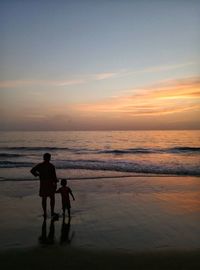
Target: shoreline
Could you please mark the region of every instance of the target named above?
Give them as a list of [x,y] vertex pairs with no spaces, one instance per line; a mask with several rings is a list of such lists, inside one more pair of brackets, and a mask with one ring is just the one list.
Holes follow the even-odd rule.
[[[184,177],[182,178],[189,177],[193,177],[200,178],[200,175],[192,175],[182,174],[184,175],[178,174],[151,174],[145,173],[147,174],[141,174],[125,175],[108,176],[104,176],[80,177],[67,177],[67,180],[71,181],[88,180],[92,180],[109,179],[128,178],[148,177],[159,178],[161,177],[166,178],[176,177],[179,178]],[[3,182],[15,182],[13,181],[20,182],[30,182],[39,181],[39,178],[18,178],[14,178],[12,179],[8,178],[0,177],[0,183]],[[89,169],[88,171],[90,171]],[[128,172],[126,173],[128,174]]]

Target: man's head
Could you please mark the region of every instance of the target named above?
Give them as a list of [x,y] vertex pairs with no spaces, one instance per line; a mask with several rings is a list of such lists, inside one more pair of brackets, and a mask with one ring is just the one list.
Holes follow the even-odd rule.
[[43,156],[44,161],[50,161],[51,158],[51,154],[47,153],[46,152]]

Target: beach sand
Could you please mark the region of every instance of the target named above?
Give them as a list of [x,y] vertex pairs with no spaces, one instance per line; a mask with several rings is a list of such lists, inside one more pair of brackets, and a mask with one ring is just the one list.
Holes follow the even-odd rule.
[[[0,198],[1,216],[0,229],[1,233],[0,242],[0,253],[3,269],[10,269],[17,266],[21,269],[36,269],[44,267],[45,262],[52,269],[65,266],[69,269],[78,269],[82,268],[95,269],[198,269],[200,265],[200,189],[200,182],[198,177],[156,177],[140,176],[136,177],[82,180],[69,181],[69,185],[72,189],[77,200],[72,202],[72,217],[70,226],[66,217],[64,224],[61,214],[61,206],[59,193],[56,197],[56,211],[60,213],[59,221],[52,222],[48,217],[46,224],[43,223],[42,213],[38,193],[38,181],[28,181],[18,182],[10,181],[1,182],[1,191]],[[45,229],[47,237],[46,241],[41,241],[41,235],[45,235]],[[31,267],[26,268],[29,262]]]

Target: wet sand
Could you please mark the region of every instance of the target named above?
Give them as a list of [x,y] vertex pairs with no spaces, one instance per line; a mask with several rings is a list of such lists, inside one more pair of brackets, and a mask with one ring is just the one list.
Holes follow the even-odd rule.
[[[117,254],[124,260],[141,265],[143,257],[151,261],[153,269],[159,259],[167,264],[170,258],[178,262],[173,269],[182,262],[188,263],[194,262],[194,270],[199,263],[200,233],[200,178],[196,177],[130,177],[126,178],[79,180],[69,181],[69,185],[72,189],[76,198],[76,202],[72,202],[72,218],[69,226],[67,217],[64,224],[61,215],[58,221],[52,222],[49,218],[44,226],[38,191],[38,182],[34,181],[16,182],[1,182],[1,194],[0,198],[1,216],[0,229],[1,233],[0,242],[1,258],[9,268],[9,264],[6,259],[11,254],[16,261],[26,252],[30,260],[34,258],[33,254],[43,252],[45,257],[49,253],[57,254],[59,259],[64,252],[70,253],[75,265],[69,269],[79,269],[76,263],[76,254],[81,257],[83,261],[91,258],[91,266],[99,261],[100,265],[106,269],[101,263],[103,255],[109,261],[108,265],[114,262]],[[56,211],[61,214],[60,198],[58,193],[56,200]],[[46,230],[47,242],[38,240],[45,231]],[[64,234],[65,240],[61,241]],[[28,247],[28,251],[23,250]],[[182,267],[181,269],[191,269]]]

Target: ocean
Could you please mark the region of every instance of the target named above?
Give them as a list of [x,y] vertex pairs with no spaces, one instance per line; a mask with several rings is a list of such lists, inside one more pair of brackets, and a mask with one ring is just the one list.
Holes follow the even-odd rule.
[[58,178],[80,179],[91,178],[105,178],[131,176],[138,175],[166,175],[164,176],[177,175],[200,176],[200,131],[88,131],[52,131],[36,132],[0,132],[0,181],[14,180],[30,180],[34,178],[30,173],[30,169],[36,164],[42,161],[43,154],[47,152],[51,153],[52,157],[51,162],[56,166]]

